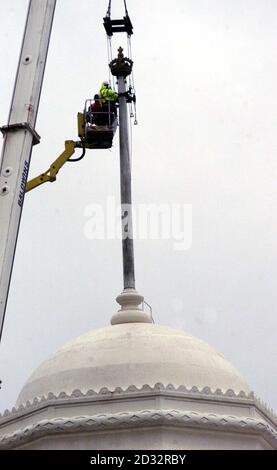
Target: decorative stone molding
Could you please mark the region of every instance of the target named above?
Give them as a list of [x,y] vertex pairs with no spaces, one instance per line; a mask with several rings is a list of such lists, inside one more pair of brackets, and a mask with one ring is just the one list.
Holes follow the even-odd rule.
[[45,419],[14,432],[5,435],[0,438],[0,449],[6,449],[18,447],[36,439],[53,434],[61,434],[94,431],[98,430],[107,431],[122,428],[126,429],[135,427],[160,426],[186,426],[213,430],[261,435],[275,448],[277,448],[277,433],[267,422],[255,418],[213,414],[188,411],[168,410],[162,410],[148,410],[133,412],[124,412],[113,414],[100,414],[92,416],[80,416],[69,418],[61,418]]
[[6,409],[2,415],[0,412],[0,423],[6,418],[12,415],[22,414],[23,412],[38,408],[50,402],[64,400],[104,398],[112,398],[129,396],[135,394],[168,394],[181,395],[185,397],[196,397],[221,401],[226,399],[234,401],[241,400],[254,401],[254,395],[251,391],[248,395],[243,391],[236,393],[230,389],[224,392],[220,388],[212,392],[211,388],[206,386],[202,390],[195,386],[188,388],[184,385],[176,387],[172,384],[164,385],[161,383],[157,383],[152,387],[146,383],[140,388],[132,385],[125,389],[118,387],[113,390],[110,390],[106,387],[101,388],[98,393],[91,389],[84,393],[78,389],[74,390],[69,396],[66,392],[62,392],[57,395],[50,393],[45,397],[38,398],[36,397],[32,402],[28,401],[23,405],[21,405],[17,408],[13,407],[11,411]]
[[125,323],[152,323],[152,320],[148,314],[138,306],[144,301],[144,297],[138,293],[135,289],[125,288],[121,294],[117,296],[116,300],[122,308],[112,316],[111,320],[111,324],[114,325]]
[[118,387],[114,390],[110,390],[104,386],[98,393],[90,389],[85,394],[78,389],[74,390],[70,395],[64,392],[57,395],[50,393],[46,397],[36,398],[31,402],[28,401],[25,405],[21,405],[17,408],[13,407],[11,411],[7,410],[0,416],[0,425],[15,419],[19,419],[33,412],[38,412],[44,408],[52,405],[56,406],[66,404],[72,405],[81,403],[92,402],[114,399],[128,399],[150,396],[163,396],[202,400],[228,404],[249,405],[255,407],[271,421],[273,425],[277,425],[277,418],[272,409],[269,409],[261,400],[256,398],[252,392],[246,394],[243,390],[237,394],[232,390],[223,391],[219,389],[212,391],[208,386],[201,389],[195,386],[188,388],[184,386],[174,387],[171,383],[165,386],[161,383],[156,383],[153,387],[146,384],[139,388],[133,385],[125,389]]

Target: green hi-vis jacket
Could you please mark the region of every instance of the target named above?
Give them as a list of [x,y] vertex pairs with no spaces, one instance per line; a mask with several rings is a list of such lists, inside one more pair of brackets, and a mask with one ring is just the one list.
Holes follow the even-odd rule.
[[118,95],[112,88],[108,88],[104,85],[103,84],[100,90],[100,98],[102,102],[103,103],[107,101],[116,101],[118,97]]

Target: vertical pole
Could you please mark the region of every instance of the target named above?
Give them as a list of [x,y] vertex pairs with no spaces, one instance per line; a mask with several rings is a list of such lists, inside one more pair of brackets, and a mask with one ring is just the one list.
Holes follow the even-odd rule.
[[123,273],[124,289],[135,289],[134,251],[133,246],[132,204],[131,187],[131,172],[130,153],[129,136],[128,121],[127,104],[126,81],[126,77],[131,74],[133,63],[130,59],[124,57],[121,46],[118,50],[118,57],[110,63],[111,74],[117,77],[118,85],[119,107],[119,122],[120,144],[120,172],[121,194],[122,239],[123,263]]
[[2,332],[10,282],[18,234],[31,155],[34,142],[38,143],[39,139],[34,129],[37,115],[52,25],[55,8],[56,0],[30,0],[26,23],[19,60],[9,117],[8,125],[1,128],[5,136],[0,164],[0,340]]
[[135,278],[134,259],[133,236],[132,213],[131,177],[130,147],[129,142],[128,116],[127,111],[125,77],[121,75],[118,78],[119,108],[119,128],[120,150],[120,173],[121,195],[122,237],[123,265],[123,271],[124,289],[129,288],[135,289]]
[[131,169],[128,122],[126,82],[126,77],[131,74],[133,61],[123,56],[123,50],[120,46],[118,50],[118,57],[110,63],[111,73],[117,77],[118,84],[119,106],[119,122],[120,144],[120,172],[121,194],[122,239],[123,265],[124,290],[116,299],[122,308],[111,317],[111,324],[114,325],[125,323],[152,323],[152,318],[139,307],[145,299],[136,291],[135,286],[134,252],[133,245],[132,208],[131,181]]

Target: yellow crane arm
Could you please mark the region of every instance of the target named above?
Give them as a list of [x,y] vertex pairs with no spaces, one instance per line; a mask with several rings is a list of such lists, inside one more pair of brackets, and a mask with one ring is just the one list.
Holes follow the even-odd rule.
[[40,175],[34,178],[27,182],[25,192],[27,192],[46,182],[55,182],[57,174],[61,168],[69,159],[73,154],[75,152],[75,148],[80,146],[79,142],[76,142],[68,139],[65,143],[65,149],[59,157],[53,162],[48,170]]

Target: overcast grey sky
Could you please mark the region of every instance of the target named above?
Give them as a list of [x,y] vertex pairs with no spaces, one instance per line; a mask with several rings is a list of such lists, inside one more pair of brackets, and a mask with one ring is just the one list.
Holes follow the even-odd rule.
[[[174,251],[172,240],[137,240],[135,244],[137,288],[152,306],[155,322],[184,329],[205,340],[222,352],[240,371],[257,395],[277,409],[276,388],[276,303],[277,251],[276,247],[277,205],[276,185],[277,65],[276,60],[277,4],[275,0],[128,0],[129,12],[134,25],[133,47],[134,75],[137,94],[139,126],[133,128],[133,198],[135,203],[192,204],[192,247],[185,251]],[[12,407],[23,384],[35,367],[67,341],[90,329],[107,325],[116,308],[115,298],[122,288],[121,246],[120,240],[87,240],[84,235],[85,209],[91,203],[106,204],[107,198],[114,196],[119,203],[119,161],[117,136],[112,151],[89,151],[81,162],[68,165],[60,172],[56,183],[45,185],[26,195],[0,355],[2,389],[0,393],[0,411]],[[102,22],[108,2],[103,0],[57,0],[57,4],[37,123],[37,131],[42,137],[41,144],[33,149],[30,177],[46,169],[63,149],[64,139],[77,139],[76,112],[82,110],[85,99],[94,95],[103,80],[108,78],[106,39]],[[28,0],[0,0],[1,13],[5,15],[0,32],[0,124],[6,124],[28,4]],[[113,40],[114,49],[127,41],[122,37]],[[121,0],[113,0],[122,13]]]

